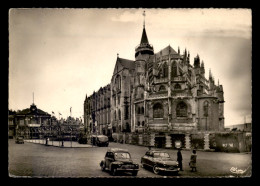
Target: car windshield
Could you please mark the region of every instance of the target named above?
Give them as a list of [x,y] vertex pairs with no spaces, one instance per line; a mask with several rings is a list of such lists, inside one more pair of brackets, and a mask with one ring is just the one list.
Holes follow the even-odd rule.
[[126,152],[116,152],[115,155],[115,159],[130,159],[130,154]]
[[106,136],[98,136],[99,141],[104,142],[108,141],[108,137]]
[[169,154],[164,152],[155,152],[154,155],[155,158],[170,158]]

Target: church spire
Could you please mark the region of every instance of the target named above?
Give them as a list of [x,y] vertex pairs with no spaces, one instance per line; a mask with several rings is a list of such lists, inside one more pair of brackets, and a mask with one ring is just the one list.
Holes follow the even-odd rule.
[[143,23],[143,28],[145,28],[145,10],[143,13],[144,18]]

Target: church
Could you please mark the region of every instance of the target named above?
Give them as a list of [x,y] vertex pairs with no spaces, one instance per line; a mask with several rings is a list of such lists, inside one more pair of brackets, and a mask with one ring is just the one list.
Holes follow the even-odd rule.
[[93,131],[94,121],[98,132],[113,137],[118,141],[122,140],[122,142],[142,145],[173,148],[181,147],[189,149],[194,148],[208,149],[214,145],[214,140],[210,140],[211,136],[216,132],[224,131],[224,95],[223,86],[216,82],[210,70],[209,77],[205,77],[205,71],[204,64],[199,55],[195,56],[192,64],[189,53],[186,49],[181,53],[179,47],[176,52],[170,45],[155,53],[152,44],[149,43],[144,22],[140,43],[135,47],[135,60],[124,59],[118,56],[117,57],[113,74],[111,78],[111,83],[85,99],[84,106],[84,121],[89,131]]

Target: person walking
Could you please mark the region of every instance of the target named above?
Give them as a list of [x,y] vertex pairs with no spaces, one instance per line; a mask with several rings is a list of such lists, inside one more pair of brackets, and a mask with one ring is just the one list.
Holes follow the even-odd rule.
[[180,171],[183,171],[182,162],[182,157],[181,148],[179,148],[177,154],[177,160],[179,165]]
[[189,164],[191,169],[192,167],[192,170],[191,170],[193,173],[193,170],[197,171],[196,168],[196,161],[197,157],[196,150],[193,150],[193,151],[190,158],[190,163]]

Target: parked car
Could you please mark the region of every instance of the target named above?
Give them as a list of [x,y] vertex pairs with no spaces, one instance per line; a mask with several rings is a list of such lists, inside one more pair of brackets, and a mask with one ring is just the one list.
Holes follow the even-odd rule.
[[100,166],[102,171],[109,170],[112,175],[116,175],[119,172],[131,172],[133,176],[136,176],[139,170],[139,164],[135,163],[132,161],[130,153],[126,149],[110,148],[109,148],[106,153],[105,157],[103,158],[105,159],[100,162]]
[[103,135],[92,135],[91,137],[91,141],[93,145],[100,146],[106,146],[106,148],[109,144],[109,140],[107,136]]
[[87,144],[87,136],[85,135],[80,137],[79,136],[78,143],[81,144]]
[[178,173],[180,169],[177,161],[173,160],[167,152],[156,150],[150,150],[146,152],[146,153],[141,159],[142,168],[143,167],[150,167],[152,168],[154,173],[157,174],[158,174],[161,172],[172,172],[178,174]]
[[24,137],[22,136],[18,136],[15,141],[15,143],[20,144],[24,144]]

